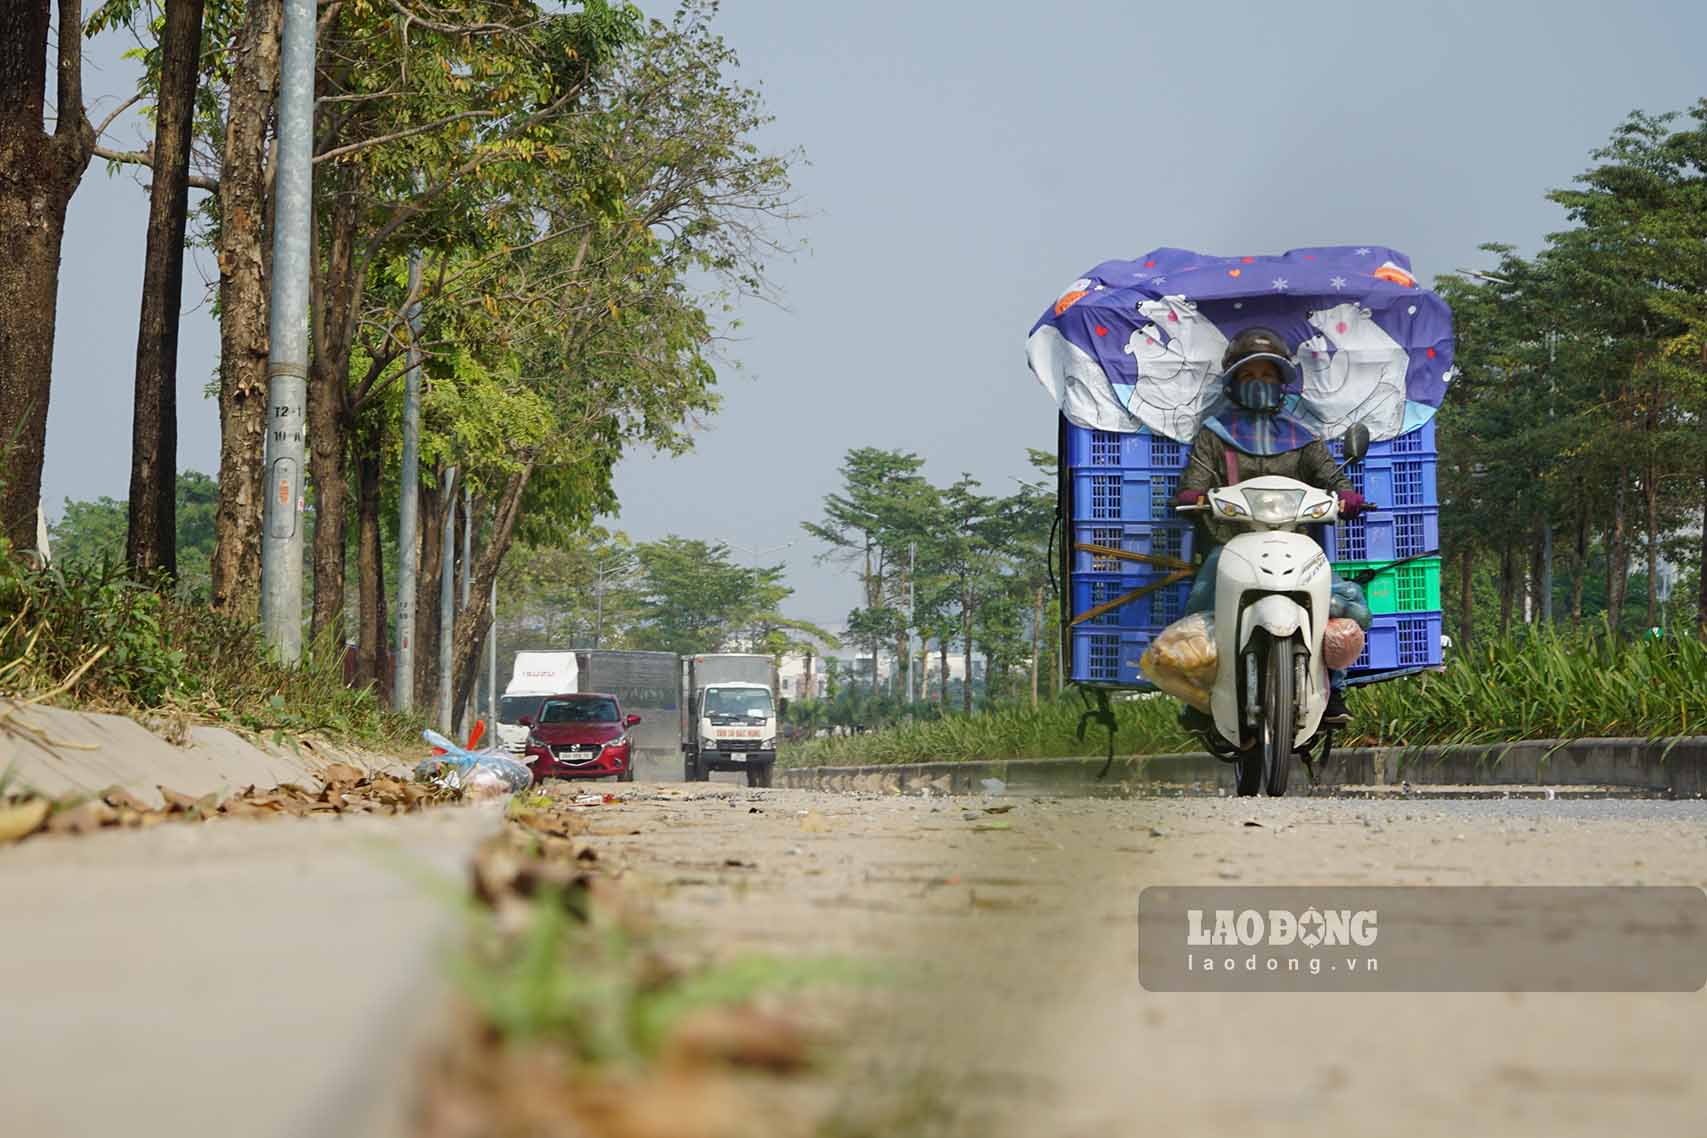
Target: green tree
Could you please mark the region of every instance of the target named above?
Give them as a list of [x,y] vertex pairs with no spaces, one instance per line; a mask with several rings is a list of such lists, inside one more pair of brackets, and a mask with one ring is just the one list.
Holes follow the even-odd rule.
[[640,618],[633,634],[637,647],[687,655],[728,649],[737,646],[748,647],[752,628],[759,618],[770,616],[792,591],[782,583],[783,566],[749,568],[736,563],[727,544],[670,536],[658,541],[637,544],[634,549],[642,572]]

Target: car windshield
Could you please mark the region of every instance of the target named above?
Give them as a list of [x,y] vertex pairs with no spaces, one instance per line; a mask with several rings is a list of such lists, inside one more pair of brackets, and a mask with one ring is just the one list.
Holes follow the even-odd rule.
[[613,700],[601,698],[593,699],[565,700],[547,702],[542,710],[539,721],[544,724],[561,723],[616,722],[619,718],[618,708]]
[[500,701],[498,719],[501,724],[510,725],[518,724],[523,717],[538,718],[545,697],[538,695],[503,696]]
[[767,689],[712,688],[707,690],[705,701],[705,714],[756,718],[767,717],[771,714],[771,696]]

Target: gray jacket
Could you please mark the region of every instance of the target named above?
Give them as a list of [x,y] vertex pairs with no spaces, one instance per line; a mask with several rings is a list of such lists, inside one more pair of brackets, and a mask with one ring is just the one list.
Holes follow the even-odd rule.
[[[1351,481],[1338,466],[1326,444],[1319,439],[1300,449],[1272,456],[1252,455],[1237,451],[1211,430],[1203,427],[1196,436],[1187,465],[1181,477],[1179,491],[1206,491],[1242,480],[1264,475],[1285,476],[1322,489],[1348,492],[1354,488]],[[1240,531],[1236,526],[1200,515],[1199,519],[1216,545],[1223,544]],[[1229,450],[1236,456],[1237,478],[1231,477],[1227,460]]]

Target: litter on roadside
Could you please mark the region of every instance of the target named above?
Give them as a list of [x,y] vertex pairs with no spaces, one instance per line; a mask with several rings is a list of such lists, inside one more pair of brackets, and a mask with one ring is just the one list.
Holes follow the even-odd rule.
[[[496,747],[475,751],[457,745],[438,733],[429,729],[422,732],[423,739],[435,748],[435,754],[417,765],[413,773],[417,781],[461,791],[470,798],[493,798],[527,789],[533,782],[532,771]],[[478,728],[471,738],[471,744],[481,736]]]

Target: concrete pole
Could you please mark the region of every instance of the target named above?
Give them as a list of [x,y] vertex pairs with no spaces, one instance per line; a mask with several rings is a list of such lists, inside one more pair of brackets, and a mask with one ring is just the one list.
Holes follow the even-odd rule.
[[907,649],[906,672],[906,704],[909,708],[914,701],[913,638],[914,606],[914,584],[916,543],[909,543],[908,575],[907,582],[907,626],[906,631]]
[[452,639],[454,624],[456,546],[455,542],[456,502],[454,491],[457,469],[453,466],[446,470],[443,483],[443,497],[446,505],[440,569],[440,640],[437,720],[443,733],[449,736],[453,730]]
[[301,656],[304,466],[309,345],[308,300],[310,277],[309,238],[312,215],[312,156],[316,22],[315,0],[285,0],[282,28],[273,255],[269,322],[268,403],[265,461],[266,496],[262,540],[261,616],[264,639],[281,661],[294,664]]
[[[412,710],[417,583],[419,566],[419,496],[420,374],[421,356],[417,342],[421,324],[421,310],[418,302],[410,307],[409,320],[411,338],[405,375],[400,479],[399,552],[396,657],[394,668],[393,707],[404,712]],[[418,288],[422,264],[418,257],[411,261],[408,281],[411,294]]]
[[[463,495],[462,562],[460,580],[460,609],[465,612],[469,609],[471,596],[472,545],[473,518],[471,490],[465,480]],[[472,717],[478,708],[477,694],[478,672],[476,668],[464,715],[464,723],[471,726]]]

